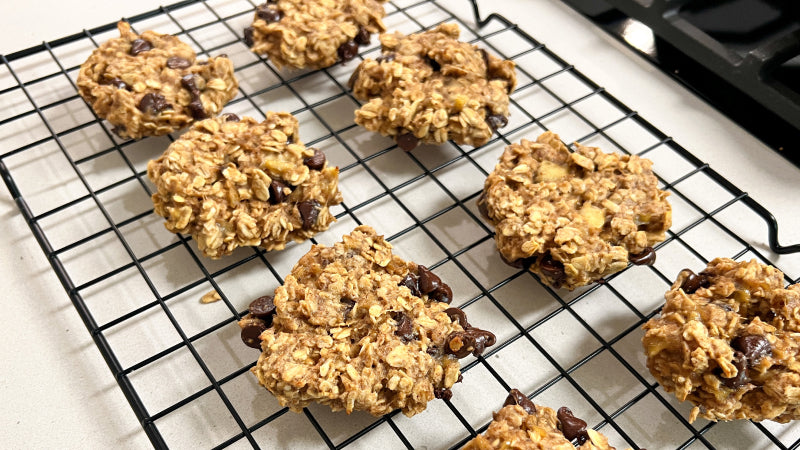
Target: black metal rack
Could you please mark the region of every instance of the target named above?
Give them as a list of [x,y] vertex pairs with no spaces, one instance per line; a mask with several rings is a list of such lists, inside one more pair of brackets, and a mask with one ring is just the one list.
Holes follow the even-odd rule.
[[[371,447],[375,441],[388,448],[456,448],[484,429],[510,388],[520,388],[538,402],[555,408],[565,404],[620,446],[659,448],[729,448],[730,439],[783,449],[800,447],[800,426],[750,423],[719,424],[703,421],[688,424],[688,407],[662,391],[647,372],[640,355],[640,326],[657,312],[669,283],[683,266],[698,268],[714,256],[753,257],[771,263],[771,251],[748,244],[736,231],[741,223],[767,225],[774,254],[798,252],[800,245],[779,246],[775,220],[762,206],[507,19],[492,13],[475,30],[453,13],[452,1],[398,0],[387,3],[386,28],[412,32],[446,21],[459,21],[464,38],[517,63],[520,83],[512,98],[512,118],[501,134],[479,149],[451,144],[402,152],[391,141],[358,128],[349,120],[357,103],[345,86],[356,61],[319,71],[283,72],[251,53],[241,41],[241,29],[250,22],[255,3],[235,0],[186,1],[127,19],[135,29],[174,32],[204,55],[229,54],[241,83],[240,94],[225,110],[259,118],[267,108],[289,110],[299,118],[302,141],[324,150],[332,163],[340,166],[344,204],[335,210],[338,222],[314,241],[329,244],[363,222],[386,234],[400,255],[430,266],[455,288],[455,303],[466,310],[472,323],[496,332],[499,342],[481,357],[464,360],[464,382],[456,386],[452,400],[432,402],[425,413],[410,419],[394,413],[378,418],[358,413],[348,416],[312,406],[298,416],[279,406],[248,372],[258,354],[240,343],[236,323],[252,298],[274,289],[311,243],[291,245],[279,253],[244,248],[217,262],[200,257],[190,239],[166,232],[148,204],[152,187],[145,174],[146,161],[159,155],[174,137],[121,141],[82,102],[73,84],[79,65],[93,47],[114,34],[114,23],[1,57],[0,98],[8,107],[0,118],[0,174],[154,447]],[[665,189],[670,190],[676,220],[653,268],[630,268],[597,285],[569,292],[544,288],[531,274],[504,266],[495,252],[491,229],[481,218],[474,203],[503,146],[522,137],[532,138],[548,128],[560,133],[564,140],[650,157]],[[221,295],[221,302],[200,305],[198,299],[212,288]],[[375,40],[359,57],[378,55]],[[424,191],[426,202],[412,200]]]

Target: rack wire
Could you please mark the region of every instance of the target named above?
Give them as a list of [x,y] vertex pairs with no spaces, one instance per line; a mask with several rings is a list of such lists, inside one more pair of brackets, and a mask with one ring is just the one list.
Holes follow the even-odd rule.
[[[312,242],[291,245],[279,253],[244,248],[219,261],[202,258],[189,237],[168,233],[152,211],[146,167],[177,135],[131,142],[117,138],[77,95],[75,83],[79,65],[93,48],[116,33],[112,23],[0,58],[0,143],[7,151],[0,156],[0,174],[154,447],[203,447],[224,448],[456,448],[484,430],[510,388],[519,388],[540,404],[556,407],[567,405],[620,448],[800,448],[800,426],[769,423],[687,421],[689,407],[663,391],[648,373],[640,347],[641,325],[658,312],[668,285],[683,267],[700,268],[713,257],[755,258],[783,269],[789,282],[800,273],[800,260],[787,255],[800,247],[779,245],[775,220],[762,206],[510,21],[495,13],[481,20],[473,0],[477,28],[454,11],[461,11],[464,0],[395,0],[387,3],[386,28],[409,33],[454,20],[462,27],[462,38],[516,62],[520,83],[512,98],[510,123],[490,143],[478,148],[449,144],[401,152],[391,140],[356,127],[350,118],[358,104],[345,85],[358,60],[317,71],[285,72],[250,52],[242,42],[241,30],[250,23],[255,3],[243,0],[185,1],[127,19],[135,29],[174,33],[193,46],[199,55],[227,54],[234,63],[241,90],[225,111],[262,118],[266,110],[287,110],[299,118],[302,141],[325,151],[330,162],[339,166],[344,203],[334,210],[339,221],[312,241],[330,245],[358,224],[369,224],[388,237],[402,257],[430,266],[454,288],[455,300],[476,326],[494,331],[499,342],[480,357],[463,360],[464,382],[455,386],[452,400],[431,402],[426,411],[410,419],[396,413],[377,418],[359,412],[348,416],[313,405],[298,415],[283,409],[248,373],[259,354],[241,344],[236,323],[253,298],[272,291]],[[570,292],[543,287],[532,274],[503,265],[495,251],[491,227],[479,217],[475,203],[485,178],[507,143],[536,136],[545,130],[556,130],[564,140],[651,158],[663,189],[670,191],[675,221],[653,267],[632,267],[595,285]],[[750,245],[741,235],[743,229],[762,229],[766,220],[771,248]],[[223,300],[201,305],[199,297],[213,289]],[[358,58],[378,56],[379,47],[374,39]]]

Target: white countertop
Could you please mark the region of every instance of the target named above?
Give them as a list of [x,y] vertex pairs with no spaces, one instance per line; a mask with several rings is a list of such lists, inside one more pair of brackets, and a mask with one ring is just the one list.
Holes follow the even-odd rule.
[[[0,237],[0,272],[2,276],[5,336],[10,340],[0,351],[0,448],[141,448],[150,445],[120,390],[3,184],[0,196],[0,213],[5,225]],[[506,0],[498,2],[481,2],[483,8],[494,7],[509,18],[516,18],[521,28],[539,40],[675,140],[769,209],[782,225],[780,238],[783,243],[800,243],[800,202],[800,171],[691,94],[565,6],[555,0]],[[8,53],[116,20],[122,16],[145,12],[158,6],[160,1],[115,2],[82,0],[0,2],[0,53]],[[756,230],[746,239],[763,243],[764,230]]]

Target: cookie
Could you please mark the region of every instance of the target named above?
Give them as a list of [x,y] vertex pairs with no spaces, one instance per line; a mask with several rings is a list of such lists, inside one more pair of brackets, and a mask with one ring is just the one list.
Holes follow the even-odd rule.
[[457,23],[440,24],[432,30],[406,36],[399,33],[381,34],[382,55],[376,59],[365,59],[358,67],[348,82],[356,98],[367,103],[355,112],[355,122],[367,129],[393,138],[402,149],[409,151],[421,143],[443,143],[450,139],[459,144],[478,146],[488,142],[495,130],[507,124],[509,113],[509,96],[516,84],[515,65],[512,61],[499,59],[474,45],[457,41],[460,31]]
[[286,66],[296,68],[320,68],[329,67],[339,61],[347,61],[353,59],[358,53],[360,45],[369,45],[371,34],[385,31],[382,18],[386,15],[381,0],[270,0],[256,8],[252,25],[244,30],[244,40],[253,52],[267,56],[279,68]]
[[471,354],[478,355],[496,342],[494,334],[470,326],[463,311],[449,306],[453,292],[440,278],[426,268],[392,254],[392,246],[371,228],[362,225],[331,247],[316,245],[301,258],[272,297],[261,297],[250,305],[249,314],[240,321],[243,342],[263,351],[252,371],[262,385],[275,395],[281,404],[297,412],[313,402],[329,405],[333,411],[363,410],[378,417],[399,408],[408,417],[425,410],[427,402],[435,398],[449,399],[452,395],[451,386],[461,379],[459,359]]
[[575,441],[579,450],[615,450],[609,445],[606,437],[587,426],[586,422],[578,418],[566,407],[561,407],[557,412],[547,407],[536,405],[519,390],[512,389],[504,404],[503,408],[493,415],[493,419],[484,435],[479,435],[464,446],[461,450],[496,450],[507,449],[530,450],[573,450],[577,447],[571,443]]
[[572,154],[553,132],[545,132],[534,142],[523,140],[506,148],[494,170],[487,178],[477,205],[481,213],[494,224],[496,245],[504,260],[515,267],[525,267],[538,275],[542,282],[550,286],[571,289],[588,284],[625,268],[629,261],[635,264],[652,264],[656,259],[652,246],[665,239],[665,231],[671,226],[671,208],[666,199],[668,193],[658,189],[658,180],[651,170],[652,162],[634,155],[607,154],[595,147],[586,147],[576,143],[576,151]]
[[645,324],[643,342],[649,370],[666,391],[675,393],[680,401],[688,400],[695,405],[690,416],[691,421],[699,416],[712,420],[750,419],[755,421],[770,420],[783,423],[800,418],[800,333],[800,283],[784,288],[783,274],[778,269],[755,261],[739,262],[725,258],[716,258],[699,275],[685,268],[665,294],[666,302],[660,313]]
[[217,115],[228,101],[235,97],[238,87],[232,63],[227,57],[214,57],[199,62],[191,47],[174,36],[145,31],[140,35],[134,33],[127,22],[119,22],[117,26],[121,37],[112,39],[100,45],[81,66],[77,81],[80,94],[98,116],[109,121],[114,126],[113,131],[121,137],[137,139],[147,136],[161,136],[183,128],[195,121]]
[[218,259],[241,246],[259,246],[267,250],[281,250],[290,241],[302,241],[327,228],[335,220],[328,207],[341,203],[342,199],[338,187],[338,167],[330,167],[322,151],[305,147],[299,139],[297,121],[291,114],[269,112],[262,123],[248,117],[240,119],[233,113],[197,122],[184,134],[170,145],[162,155],[148,164],[148,176],[158,189],[152,196],[156,213],[166,218],[165,227],[172,232],[191,234],[203,255]]

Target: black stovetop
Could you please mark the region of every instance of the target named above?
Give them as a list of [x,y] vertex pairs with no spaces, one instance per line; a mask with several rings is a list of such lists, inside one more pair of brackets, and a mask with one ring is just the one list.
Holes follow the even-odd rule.
[[[800,166],[800,2],[793,0],[563,0],[666,72],[690,88],[715,107],[793,163]],[[642,33],[649,34],[649,39],[640,39]]]

